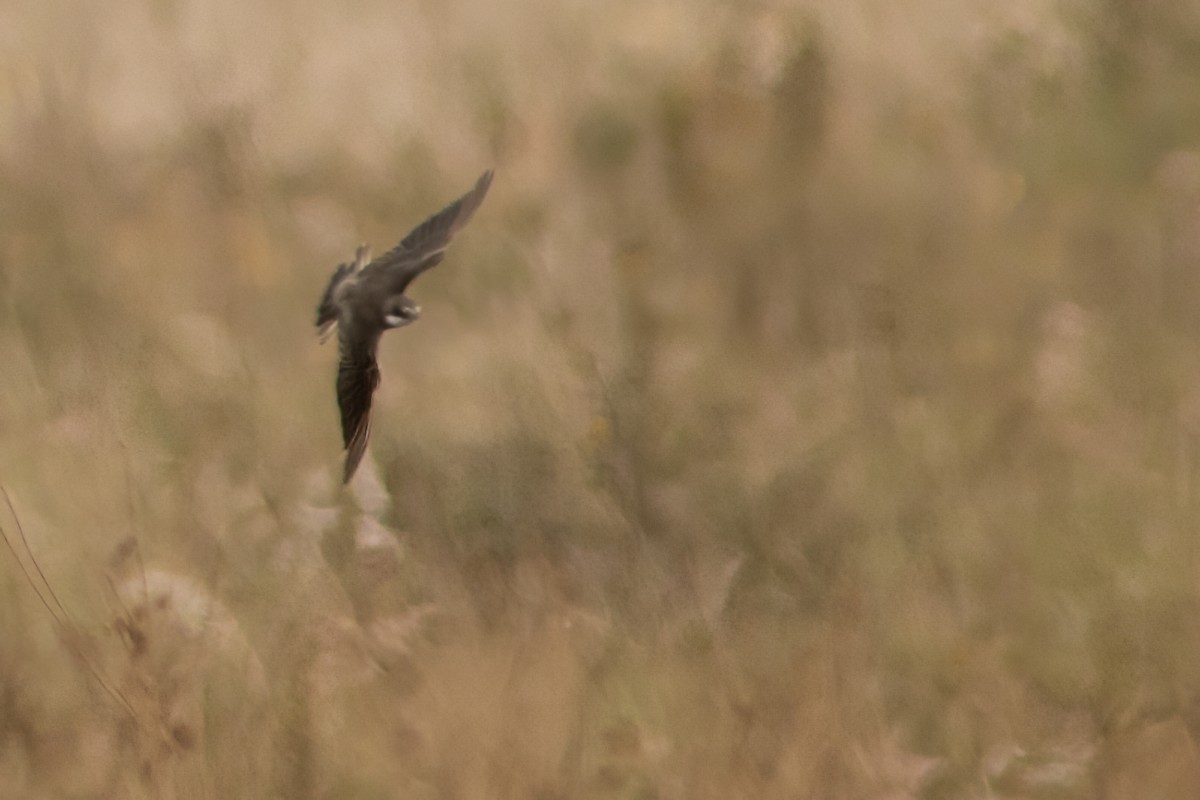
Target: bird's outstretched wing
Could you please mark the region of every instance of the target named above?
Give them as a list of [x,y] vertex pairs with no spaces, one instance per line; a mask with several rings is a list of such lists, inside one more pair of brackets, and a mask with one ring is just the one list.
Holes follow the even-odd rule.
[[489,169],[481,175],[472,189],[413,229],[398,245],[374,259],[364,270],[364,279],[386,282],[388,295],[402,293],[416,276],[440,262],[444,251],[454,234],[466,224],[481,204],[489,189],[494,173]]
[[337,379],[337,391],[346,456],[343,479],[343,483],[348,483],[364,455],[370,432],[370,416],[373,393],[381,380],[372,346],[369,351],[356,352],[349,347],[343,337]]

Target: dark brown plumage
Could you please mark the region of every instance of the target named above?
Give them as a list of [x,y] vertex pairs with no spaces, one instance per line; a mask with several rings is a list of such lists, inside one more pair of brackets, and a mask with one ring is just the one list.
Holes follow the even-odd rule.
[[376,358],[378,342],[384,331],[410,324],[419,318],[420,308],[403,293],[417,276],[441,262],[446,248],[454,234],[466,224],[482,202],[490,186],[493,174],[490,170],[482,175],[470,191],[416,227],[396,246],[371,261],[366,245],[359,246],[354,262],[339,264],[318,304],[316,324],[323,342],[334,326],[338,328],[339,354],[337,392],[346,457],[343,482],[349,482],[364,455],[370,431],[372,396],[381,379]]

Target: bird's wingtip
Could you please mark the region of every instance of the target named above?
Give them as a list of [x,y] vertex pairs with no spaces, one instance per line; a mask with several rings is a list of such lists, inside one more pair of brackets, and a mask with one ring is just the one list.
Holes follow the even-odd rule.
[[370,260],[371,247],[366,243],[360,243],[356,249],[355,260],[352,269],[356,272],[364,267]]

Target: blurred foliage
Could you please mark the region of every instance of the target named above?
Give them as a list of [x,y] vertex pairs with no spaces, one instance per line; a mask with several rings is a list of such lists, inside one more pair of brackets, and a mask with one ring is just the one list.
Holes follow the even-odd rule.
[[[1200,11],[1195,5],[1109,0],[992,4],[630,3],[136,3],[86,9],[18,2],[0,10],[8,45],[0,83],[0,481],[14,501],[0,516],[0,795],[7,797],[1195,798],[1200,791],[1200,549],[1194,530],[1200,492]],[[384,339],[372,447],[354,486],[341,490],[333,349],[314,339],[311,313],[330,270],[361,241],[385,248],[494,165],[493,193],[441,265],[410,289],[427,310],[420,324]]]

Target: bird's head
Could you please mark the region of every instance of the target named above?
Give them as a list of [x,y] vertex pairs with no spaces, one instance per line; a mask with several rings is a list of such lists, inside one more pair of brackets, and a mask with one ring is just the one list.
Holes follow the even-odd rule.
[[417,320],[420,315],[420,306],[416,305],[411,299],[403,295],[398,295],[388,300],[384,308],[384,320],[387,328],[396,328],[405,326]]

